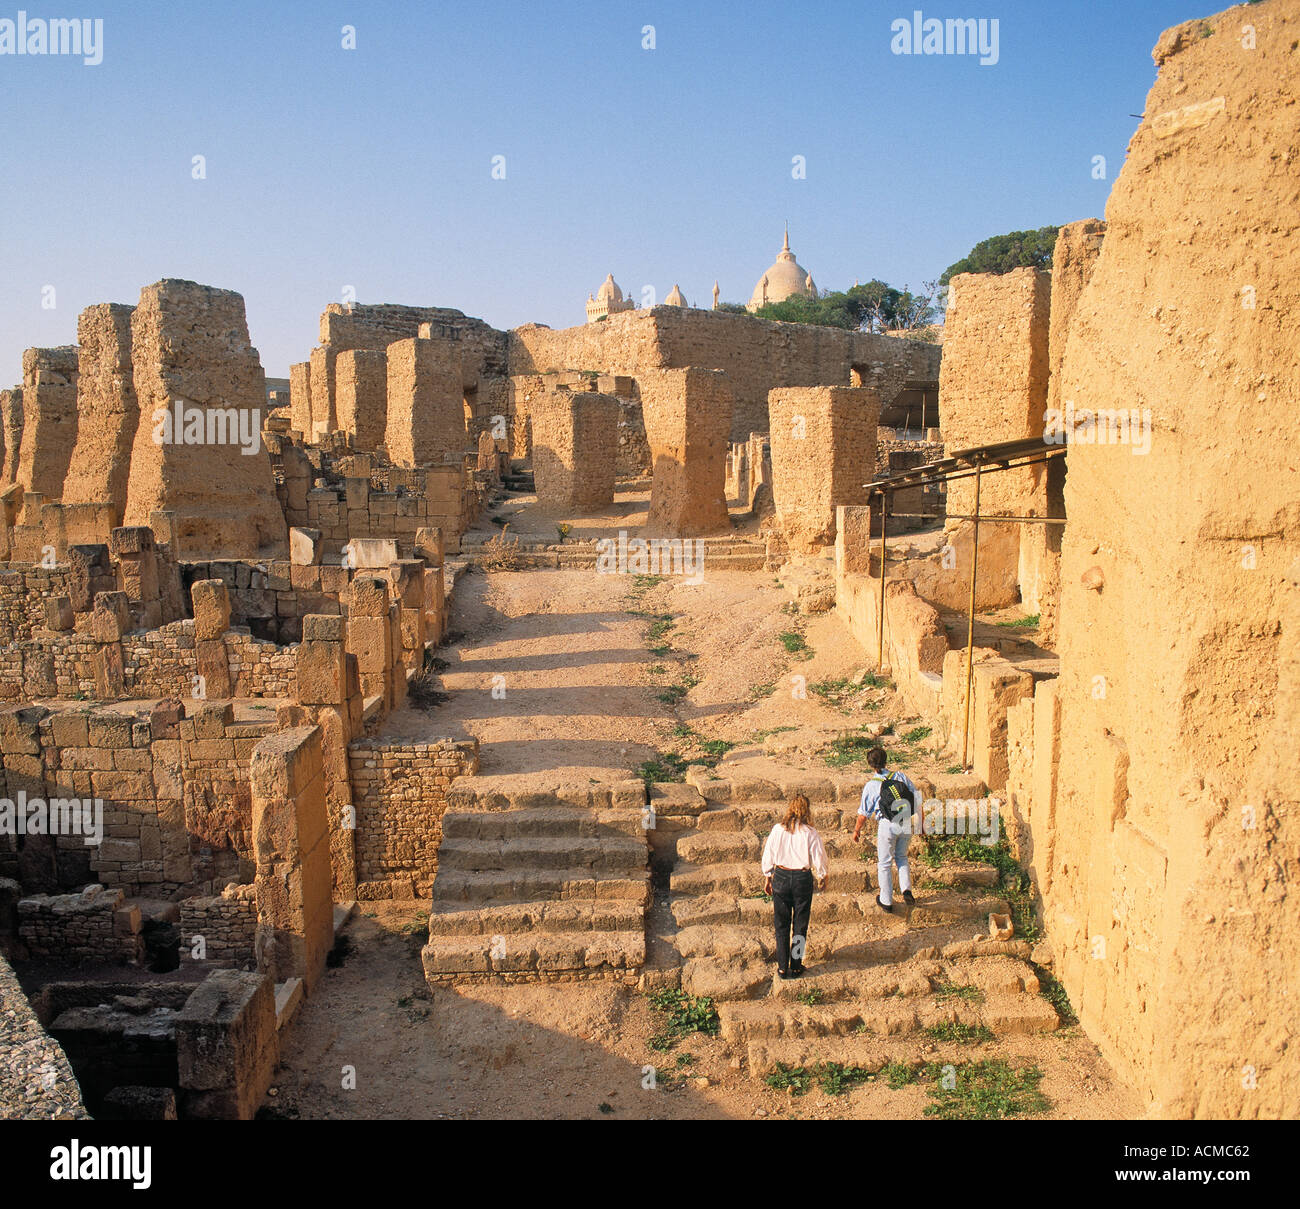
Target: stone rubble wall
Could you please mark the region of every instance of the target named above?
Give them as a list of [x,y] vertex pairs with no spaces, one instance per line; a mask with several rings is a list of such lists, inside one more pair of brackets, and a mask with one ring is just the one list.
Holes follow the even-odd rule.
[[32,961],[57,961],[65,963],[97,963],[138,964],[144,950],[139,907],[126,907],[124,891],[92,884],[73,894],[31,896],[18,901],[19,936]]
[[445,741],[433,744],[413,744],[367,739],[353,742],[348,750],[356,813],[357,898],[428,898],[437,869],[442,820],[449,786],[458,777],[478,772],[477,743]]

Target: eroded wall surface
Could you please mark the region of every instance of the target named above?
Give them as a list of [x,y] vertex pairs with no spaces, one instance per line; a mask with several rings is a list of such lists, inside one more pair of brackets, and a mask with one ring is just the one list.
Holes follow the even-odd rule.
[[[1042,894],[1060,975],[1087,1031],[1162,1116],[1295,1117],[1300,1110],[1300,1067],[1296,1046],[1300,901],[1296,896],[1300,764],[1294,739],[1300,618],[1300,475],[1294,431],[1300,358],[1293,322],[1300,296],[1297,188],[1300,3],[1246,6],[1166,31],[1153,52],[1160,71],[1106,210],[1106,239],[1069,333],[1061,374],[1061,403],[1095,411],[1138,409],[1136,433],[1125,444],[1081,436],[1069,450],[1062,568],[1057,799],[1053,810],[1030,809],[1035,853],[1050,854],[1050,888]],[[1035,748],[1056,728],[1034,726]],[[1149,452],[1141,453],[1143,420],[1149,419]]]

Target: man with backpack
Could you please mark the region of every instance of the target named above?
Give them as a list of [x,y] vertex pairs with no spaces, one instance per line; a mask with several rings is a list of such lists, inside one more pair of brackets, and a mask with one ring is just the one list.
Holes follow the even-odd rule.
[[920,831],[920,796],[915,786],[904,773],[887,769],[885,749],[878,746],[868,751],[867,760],[874,773],[864,786],[852,839],[858,841],[868,817],[878,819],[877,838],[879,892],[875,902],[886,912],[892,913],[893,885],[893,865],[897,865],[899,882],[905,902],[910,905],[914,902],[907,856],[907,848],[914,828],[912,815],[916,816],[915,830]]

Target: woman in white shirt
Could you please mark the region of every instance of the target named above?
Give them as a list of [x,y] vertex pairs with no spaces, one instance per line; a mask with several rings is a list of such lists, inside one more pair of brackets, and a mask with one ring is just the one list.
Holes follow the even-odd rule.
[[773,898],[778,974],[782,979],[797,978],[805,971],[803,964],[815,879],[820,890],[826,889],[828,870],[824,845],[817,831],[812,827],[810,805],[806,796],[797,793],[789,802],[783,817],[767,837],[762,856],[765,892]]

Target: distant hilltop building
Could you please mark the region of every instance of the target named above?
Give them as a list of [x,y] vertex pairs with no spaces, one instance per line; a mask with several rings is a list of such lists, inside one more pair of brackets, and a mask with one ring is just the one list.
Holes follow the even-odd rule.
[[629,298],[625,298],[621,289],[609,273],[594,298],[590,294],[586,304],[587,321],[591,323],[605,318],[614,313],[634,309],[634,302]]
[[816,298],[816,287],[810,274],[798,264],[790,248],[787,226],[782,250],[773,264],[759,280],[746,307],[751,313],[766,305],[780,302],[795,295]]
[[[751,313],[768,304],[777,303],[796,295],[815,298],[818,292],[810,273],[798,264],[790,248],[787,226],[782,249],[776,260],[759,280],[746,307]],[[610,273],[594,296],[589,294],[586,304],[587,323],[593,323],[619,312],[635,309],[635,304],[630,297],[626,297]],[[662,305],[689,308],[689,303],[676,282]],[[712,291],[712,310],[720,308],[720,289],[716,279]]]

